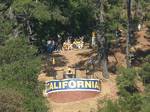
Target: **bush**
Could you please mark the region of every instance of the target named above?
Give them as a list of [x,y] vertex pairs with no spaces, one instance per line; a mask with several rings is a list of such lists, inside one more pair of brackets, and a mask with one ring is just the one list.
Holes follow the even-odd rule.
[[127,97],[120,97],[117,101],[113,102],[110,100],[104,102],[104,107],[98,110],[98,112],[141,112],[143,103],[143,97],[142,97],[138,94],[132,94],[134,95],[130,95]]
[[[1,64],[0,71],[0,88],[4,88],[9,89],[7,91],[3,91],[3,90],[0,92],[0,103],[4,105],[1,105],[1,109],[4,110],[0,112],[47,112],[47,108],[45,104],[45,102],[42,96],[42,90],[41,90],[43,86],[39,83],[37,79],[38,77],[38,72],[40,71],[41,61],[39,57],[35,56],[35,54],[37,50],[35,47],[28,45],[27,41],[23,39],[18,38],[12,39],[11,39],[6,42],[5,45],[0,47],[1,52],[0,57],[0,66]],[[4,96],[5,100],[1,100]],[[13,90],[9,90],[10,87]]]
[[143,100],[143,103],[141,112],[149,112],[150,108],[150,93],[148,94],[146,94]]
[[125,97],[120,97],[119,100],[119,104],[122,110],[122,112],[140,112],[140,111],[142,108],[142,99],[141,95],[140,95],[136,93],[136,94],[129,95]]
[[1,88],[0,91],[0,112],[26,112],[24,106],[23,108],[23,103],[24,97],[19,92],[14,89],[8,88]]
[[[98,111],[100,112],[141,112],[143,108],[144,97],[138,93],[140,92],[137,91],[136,84],[136,77],[137,79],[136,71],[134,69],[130,68],[120,68],[119,70],[119,74],[120,74],[117,78],[117,83],[119,90],[120,95],[118,100],[114,102],[110,101],[106,102],[104,106],[101,110]],[[145,107],[146,109],[148,108],[146,107]]]
[[112,102],[111,100],[107,100],[109,101],[106,101],[104,107],[103,108],[98,110],[98,112],[120,112],[119,109],[117,102]]
[[38,76],[37,75],[40,70],[40,59],[38,58],[36,58],[32,60],[28,59],[23,60],[14,62],[14,63],[9,64],[5,64],[1,67],[0,68],[0,79],[5,80],[9,82],[16,83],[20,85],[29,86],[31,87],[29,88],[35,87],[38,82],[37,80]]
[[142,79],[144,84],[146,85],[150,83],[150,63],[145,63],[142,67],[141,72],[140,70],[140,75]]
[[134,69],[128,68],[129,69],[124,68],[120,68],[119,71],[120,74],[117,78],[117,82],[119,90],[119,92],[121,96],[127,96],[125,95],[129,96],[127,95],[132,94],[136,92],[137,92],[135,80],[136,78],[136,71]]
[[12,63],[16,61],[27,59],[34,59],[35,55],[35,54],[37,51],[37,50],[34,46],[28,45],[27,41],[25,39],[21,38],[14,38],[7,40],[4,45],[5,46],[0,46],[0,52],[1,50],[0,57],[0,65],[4,64],[8,64]]

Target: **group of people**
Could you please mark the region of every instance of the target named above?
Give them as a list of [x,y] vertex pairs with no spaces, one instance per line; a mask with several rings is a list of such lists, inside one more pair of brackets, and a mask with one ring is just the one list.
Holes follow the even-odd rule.
[[83,36],[82,38],[76,39],[75,38],[73,42],[70,41],[72,40],[69,39],[63,43],[63,50],[67,50],[78,49],[82,49],[84,45]]
[[63,39],[59,34],[58,34],[56,39],[51,40],[53,39],[51,39],[47,40],[47,43],[45,47],[46,47],[47,52],[51,54],[53,51],[58,51],[65,50],[63,51],[67,50],[78,49],[82,49],[84,45],[84,37],[83,36],[76,38],[74,38],[71,36],[70,35],[66,41],[64,40]]
[[82,49],[84,44],[83,38],[79,38],[81,39],[75,39],[75,41],[73,43],[73,47],[78,49]]

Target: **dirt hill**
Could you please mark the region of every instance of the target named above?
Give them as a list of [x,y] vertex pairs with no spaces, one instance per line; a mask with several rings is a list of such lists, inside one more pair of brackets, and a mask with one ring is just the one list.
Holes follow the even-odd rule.
[[[87,99],[77,101],[73,102],[65,103],[58,103],[54,102],[49,98],[47,98],[49,107],[51,108],[50,111],[55,112],[95,112],[97,109],[97,102],[99,99],[101,100],[106,98],[111,99],[117,99],[117,88],[115,78],[116,80],[116,75],[113,74],[111,75],[109,80],[104,80],[101,71],[95,71],[93,74],[93,78],[98,78],[102,81],[101,92],[95,97]],[[55,78],[58,79],[62,79],[63,77],[62,75],[67,66],[74,66],[79,64],[79,63],[84,65],[87,63],[85,63],[89,58],[90,56],[94,56],[95,54],[93,50],[92,49],[84,48],[85,49],[77,50],[63,51],[59,53],[54,53],[52,56],[53,59],[54,57],[56,64],[55,62],[54,71],[52,72],[47,73],[49,74],[43,73],[41,73],[38,78],[40,82],[41,81],[53,80],[54,79],[54,75],[53,75],[55,72]],[[149,42],[146,37],[145,39],[146,29],[144,29],[136,33],[136,44],[133,46],[137,52],[139,50],[144,51],[149,51],[150,49],[150,42]],[[118,52],[114,52],[114,54],[117,59],[118,63],[116,64],[119,66],[126,66],[125,55],[125,54],[119,51]],[[85,78],[86,77],[85,72],[85,70],[77,70],[77,77],[81,78]],[[109,56],[109,61],[110,63],[116,61],[114,57],[114,56]]]
[[[52,108],[53,112],[89,112],[92,110],[96,110],[97,108],[97,101],[98,99],[107,98],[116,99],[117,97],[117,90],[115,82],[115,76],[111,76],[108,82],[108,80],[103,81],[102,85],[102,89],[100,93],[95,97],[83,100],[73,102],[65,103],[58,103],[54,102],[49,98],[47,98],[49,102],[49,106]],[[62,78],[63,70],[67,67],[65,66],[70,66],[75,65],[75,64],[84,60],[86,60],[90,57],[81,56],[80,54],[85,53],[83,54],[90,53],[91,51],[91,49],[83,49],[81,50],[75,50],[67,51],[63,51],[60,53],[54,53],[53,57],[54,56],[56,60],[55,71],[56,69],[56,77],[57,79],[61,79]],[[52,80],[53,79],[53,75],[52,77],[50,73],[48,77],[45,73],[43,73],[39,75],[39,80],[42,81]],[[77,70],[77,77],[83,78],[86,77],[85,72],[84,70]],[[102,77],[102,73],[99,71],[94,73],[98,76],[98,77],[101,81],[103,79]],[[60,64],[59,60],[63,60],[64,61],[62,65]]]

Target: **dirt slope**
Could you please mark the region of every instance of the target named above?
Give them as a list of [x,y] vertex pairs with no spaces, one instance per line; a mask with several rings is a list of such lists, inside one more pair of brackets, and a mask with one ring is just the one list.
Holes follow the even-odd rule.
[[[47,98],[49,107],[51,108],[50,111],[51,112],[95,112],[97,109],[97,101],[100,99],[108,98],[109,99],[117,99],[117,91],[116,80],[115,82],[116,77],[115,75],[111,75],[109,80],[102,80],[101,91],[96,97],[91,98],[83,100],[73,102],[65,103],[58,103],[54,102],[49,98]],[[63,51],[60,53],[54,53],[53,57],[56,59],[56,66],[54,67],[56,71],[56,78],[58,79],[62,79],[63,70],[67,67],[65,66],[70,66],[74,65],[79,62],[87,60],[90,56],[91,55],[93,55],[90,49],[83,49],[81,50],[75,50],[67,51]],[[145,34],[146,30],[145,29],[138,32],[137,33],[136,37],[137,43],[134,47],[138,50],[149,50],[150,48],[150,42],[145,38]],[[125,54],[124,54],[120,52],[116,52],[115,55],[116,56],[119,63],[118,64],[118,65],[123,66],[125,66]],[[54,77],[50,75],[47,76],[45,73],[41,73],[38,78],[40,82],[41,81],[45,81],[54,79]],[[77,77],[84,78],[85,76],[85,71],[83,70],[78,70],[77,73],[78,74]],[[95,72],[96,76],[101,80],[102,78],[102,74],[99,70],[98,72]],[[113,62],[114,58],[110,56],[108,60]],[[83,55],[80,55],[81,54]],[[85,56],[86,55],[88,56]]]
[[143,28],[142,30],[136,33],[138,35],[136,36],[137,44],[134,46],[138,49],[137,50],[139,49],[143,51],[150,50],[150,41],[149,41],[147,37],[146,39],[147,34],[146,36],[146,32],[148,29],[147,28]]
[[[95,111],[97,108],[97,103],[98,99],[106,98],[115,99],[117,98],[117,90],[115,82],[115,76],[111,76],[111,78],[107,81],[108,80],[103,81],[102,85],[102,89],[100,93],[95,97],[78,101],[66,103],[58,103],[54,102],[49,98],[47,98],[47,99],[49,103],[49,107],[51,107],[50,111],[57,112],[88,112]],[[54,53],[54,57],[56,58],[56,64],[55,69],[57,73],[57,79],[61,79],[62,77],[63,69],[67,68],[65,67],[67,66],[71,66],[81,61],[85,60],[90,57],[86,57],[78,54],[90,52],[92,50],[88,49],[83,49],[81,50],[64,51],[60,52],[62,53]],[[41,74],[40,74],[38,79],[41,81],[53,80],[52,79],[54,78],[51,76],[47,76],[45,75],[47,74],[43,73]],[[64,65],[60,65],[59,62],[59,60],[57,60],[58,56],[58,54],[61,58],[62,56],[65,61],[66,59],[66,63]],[[78,70],[77,73],[78,74],[77,77],[85,77],[85,71],[82,71]],[[102,73],[100,72],[95,73],[97,74],[99,78],[102,78]]]

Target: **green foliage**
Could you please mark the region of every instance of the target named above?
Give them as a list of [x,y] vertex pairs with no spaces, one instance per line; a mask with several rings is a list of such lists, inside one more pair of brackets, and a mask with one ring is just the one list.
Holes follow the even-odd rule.
[[[6,37],[13,37],[14,35],[14,30],[18,29],[19,35],[17,36],[23,35],[27,36],[36,35],[35,37],[40,41],[45,38],[45,40],[50,37],[56,37],[58,33],[64,33],[63,37],[65,37],[67,33],[77,36],[82,35],[86,35],[91,36],[91,32],[96,29],[96,25],[98,9],[96,8],[97,2],[98,1],[92,0],[58,0],[36,0],[38,1],[32,0],[14,0],[12,1],[1,1],[0,4],[0,10],[4,10],[0,17],[1,21],[0,22],[0,26],[6,26],[1,29],[4,34],[0,34],[3,38]],[[108,38],[112,39],[115,35],[115,31],[117,27],[121,28],[121,29],[125,30],[127,25],[126,20],[127,20],[126,9],[126,2],[121,0],[105,0],[104,3],[104,12],[105,12],[104,16],[106,20],[107,28],[107,33]],[[137,12],[137,5],[139,1],[141,5],[140,11],[147,12],[149,9],[149,2],[145,0],[138,1],[134,0],[136,1],[133,1],[133,9],[132,7],[133,12]],[[144,17],[147,18],[149,13],[143,13]],[[26,24],[28,20],[31,28],[31,31],[29,31],[29,25]],[[132,20],[136,20],[137,15],[136,17],[135,15]],[[141,17],[139,21],[141,21]]]
[[125,97],[121,97],[116,101],[115,102],[109,101],[105,101],[104,105],[105,106],[97,111],[99,112],[143,112],[149,108],[147,106],[143,106],[146,104],[142,102],[144,101],[144,100],[142,96],[138,94],[132,94],[134,95],[130,95]]
[[[140,112],[149,112],[150,108],[150,91],[148,92],[147,90],[146,93],[144,97],[142,107],[142,111]],[[146,88],[150,90],[150,86],[149,88]]]
[[117,102],[113,102],[110,100],[107,101],[106,100],[103,108],[98,110],[98,112],[120,112],[119,109]]
[[8,39],[12,32],[14,26],[14,22],[10,21],[6,19],[2,16],[0,16],[0,33],[1,31],[0,36],[0,44],[4,42],[4,41]]
[[34,19],[38,19],[40,21],[46,21],[50,19],[51,19],[50,16],[49,11],[48,13],[47,7],[42,4],[36,4],[35,8],[34,9],[33,11],[32,9],[33,16],[36,18]]
[[143,80],[143,82],[145,85],[150,84],[150,63],[145,63],[145,65],[144,63],[140,72],[140,75]]
[[0,68],[0,79],[7,80],[11,82],[12,81],[20,80],[19,81],[18,83],[20,84],[24,84],[26,87],[27,85],[31,88],[34,88],[36,86],[37,82],[37,75],[36,75],[40,69],[39,65],[41,64],[39,60],[39,58],[32,60],[27,59],[18,61],[17,61],[13,63],[9,64],[5,64],[1,67]]
[[136,71],[135,70],[131,68],[132,69],[128,68],[130,69],[120,68],[119,70],[120,74],[117,78],[117,82],[119,90],[120,95],[123,96],[124,96],[137,92],[135,81],[136,77]]
[[140,111],[142,108],[143,101],[142,103],[143,98],[140,96],[142,95],[140,95],[136,93],[136,94],[125,96],[127,97],[121,97],[119,100],[119,105],[121,106],[122,110],[122,112],[140,112]]
[[[24,11],[25,13],[27,10],[27,6],[33,1],[31,0],[14,0],[11,6],[12,6],[12,7],[16,13],[20,13]],[[25,9],[25,7],[26,7],[26,8]]]
[[0,88],[0,111],[3,112],[26,112],[26,111],[23,107],[23,102],[24,98],[22,94],[21,94],[17,91],[15,89],[9,88]]
[[35,47],[30,45],[28,45],[27,41],[24,39],[21,38],[17,39],[19,38],[15,39],[11,38],[4,43],[5,44],[4,46],[0,46],[0,52],[1,50],[0,59],[0,63],[1,65],[5,63],[5,64],[9,64],[19,60],[32,59],[35,55],[35,54],[37,51]]
[[[6,88],[7,91],[3,91],[6,92],[6,96],[4,96],[2,93],[2,97],[0,95],[0,98],[6,97],[6,100],[5,99],[6,105],[1,105],[2,110],[6,109],[6,111],[6,112],[10,112],[9,108],[12,109],[12,112],[46,112],[47,108],[43,99],[42,95],[42,91],[43,85],[40,84],[37,79],[38,77],[37,73],[38,74],[40,70],[41,61],[40,58],[35,55],[35,54],[37,50],[34,46],[29,45],[25,39],[21,38],[11,38],[5,42],[3,46],[0,46],[1,51],[0,58],[1,62],[0,73],[0,88]],[[10,107],[8,106],[10,102],[11,103],[11,100],[15,102],[11,104],[10,103]],[[0,99],[0,105],[4,101]],[[8,107],[8,111],[6,108]],[[21,98],[20,99],[20,100],[17,99]],[[15,94],[17,95],[12,95]]]
[[[73,7],[72,9],[70,19],[69,17],[70,23],[70,27],[72,31],[69,32],[71,32],[75,35],[80,35],[87,34],[87,33],[92,31],[92,24],[94,21],[94,14],[93,16],[94,12],[93,9],[89,5],[85,5],[77,3],[79,4],[77,5],[76,3],[75,7],[73,4],[72,8]],[[91,26],[91,28],[88,27]]]
[[140,112],[149,112],[150,108],[150,104],[149,101],[147,105],[147,103],[143,105],[142,111]]
[[[149,101],[150,99],[148,90],[144,95],[139,94],[139,93],[136,88],[136,83],[135,81],[137,77],[136,72],[138,72],[131,68],[125,69],[127,68],[120,68],[119,70],[119,74],[120,74],[117,78],[117,83],[119,90],[119,99],[114,102],[110,101],[106,103],[105,101],[104,106],[104,107],[97,112],[148,112],[149,106],[146,105],[147,104],[149,105],[150,102]],[[149,88],[146,89],[149,90]]]
[[137,71],[132,68],[120,68],[119,71],[120,75],[117,78],[117,82],[119,90],[120,96],[120,97],[118,101],[119,102],[119,106],[123,108],[122,112],[140,112],[141,108],[142,108],[141,105],[143,104],[142,100],[143,100],[142,96],[138,93],[138,91],[136,87],[136,83],[137,77],[136,73]]
[[147,62],[146,60],[146,63],[144,63],[141,69],[140,73],[139,73],[143,81],[145,88],[145,92],[143,102],[142,108],[142,112],[148,112],[150,109],[150,65],[149,58],[150,60],[149,56],[149,54],[146,58]]

